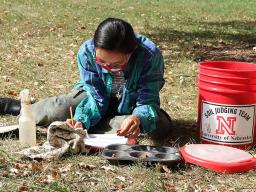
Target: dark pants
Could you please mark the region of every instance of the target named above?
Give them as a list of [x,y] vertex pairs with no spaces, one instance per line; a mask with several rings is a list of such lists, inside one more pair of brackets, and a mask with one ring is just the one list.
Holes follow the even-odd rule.
[[[86,97],[86,93],[84,91],[74,90],[70,94],[63,95],[52,97],[47,98],[33,104],[32,109],[33,114],[36,120],[37,125],[42,126],[47,126],[54,121],[64,121],[70,117],[69,107],[72,106],[73,112],[82,99]],[[106,115],[101,119],[99,123],[88,130],[88,133],[116,133],[116,131],[121,125],[124,119],[130,115],[121,115],[117,113],[118,100],[113,98],[110,102],[111,109],[107,111]],[[157,129],[147,134],[152,138],[156,140],[163,139],[169,136],[171,131],[172,125],[170,118],[167,113],[162,110],[158,113],[159,117],[159,121],[157,123]]]

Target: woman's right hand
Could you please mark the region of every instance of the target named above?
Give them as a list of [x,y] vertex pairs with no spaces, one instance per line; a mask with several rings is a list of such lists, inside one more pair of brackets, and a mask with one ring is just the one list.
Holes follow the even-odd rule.
[[[67,119],[66,122],[70,127],[75,128],[83,128],[83,123],[80,121],[75,122],[75,121],[71,119]],[[74,125],[71,124],[74,123]]]

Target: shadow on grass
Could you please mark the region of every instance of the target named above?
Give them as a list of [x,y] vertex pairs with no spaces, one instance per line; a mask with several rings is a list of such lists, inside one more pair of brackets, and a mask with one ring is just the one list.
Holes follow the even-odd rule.
[[18,129],[14,129],[16,130],[6,132],[4,133],[0,133],[0,138],[1,140],[8,139],[18,139],[19,137],[19,130]]
[[[19,138],[19,130],[17,129],[14,130],[2,133],[0,133],[0,139],[3,140],[7,139],[18,140]],[[38,143],[42,143],[42,142],[46,141],[47,135],[47,129],[45,128],[37,127],[37,130],[36,135],[37,141]]]
[[180,147],[186,144],[187,143],[198,143],[199,141],[196,134],[197,126],[197,122],[195,121],[190,121],[182,119],[178,119],[173,121],[173,130],[170,137],[170,141],[169,141],[173,146],[177,146]]
[[253,52],[253,48],[256,44],[256,38],[255,34],[256,28],[256,21],[236,21],[220,22],[198,22],[184,23],[185,26],[191,26],[194,28],[189,31],[183,31],[175,30],[171,28],[163,28],[159,27],[151,29],[152,33],[146,33],[145,35],[154,40],[158,44],[164,43],[168,45],[169,44],[173,44],[178,46],[181,55],[185,55],[192,58],[193,60],[198,61],[215,59],[216,60],[234,60],[243,61],[256,62],[256,55],[254,50]]
[[171,132],[167,139],[163,140],[159,140],[153,141],[153,144],[156,145],[176,147],[180,147],[188,143],[199,143],[199,139],[198,139],[196,134],[197,126],[197,122],[195,121],[190,121],[182,119],[172,120],[173,126],[173,128]]

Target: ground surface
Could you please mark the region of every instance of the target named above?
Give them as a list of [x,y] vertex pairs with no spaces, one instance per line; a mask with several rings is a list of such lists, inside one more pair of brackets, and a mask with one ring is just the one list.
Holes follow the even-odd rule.
[[[197,117],[197,97],[196,78],[198,62],[205,60],[234,60],[256,62],[256,53],[253,49],[256,45],[256,2],[252,0],[229,0],[223,1],[215,0],[211,1],[197,0],[171,0],[149,1],[145,0],[113,1],[108,0],[100,1],[65,0],[59,1],[44,1],[0,0],[0,95],[17,98],[21,89],[26,88],[30,89],[34,97],[38,99],[67,92],[78,79],[78,75],[76,63],[76,52],[83,41],[91,37],[98,23],[109,16],[122,18],[131,22],[136,32],[146,35],[159,45],[165,59],[165,75],[166,83],[161,92],[161,105],[173,119],[175,128],[171,137],[161,143],[168,146],[180,146],[187,142],[196,142],[195,134]],[[0,191],[143,191],[256,191],[256,173],[252,172],[245,174],[225,175],[216,173],[194,166],[187,166],[177,170],[171,170],[160,166],[148,168],[140,164],[125,166],[112,166],[105,160],[97,156],[68,156],[59,161],[32,162],[19,159],[14,153],[22,148],[15,139],[2,139],[0,143]],[[15,122],[15,117],[7,116],[1,116],[0,123],[10,123]],[[45,138],[45,132],[41,130],[37,133],[42,142]],[[147,139],[141,143],[151,143]],[[250,151],[255,155],[255,150]]]

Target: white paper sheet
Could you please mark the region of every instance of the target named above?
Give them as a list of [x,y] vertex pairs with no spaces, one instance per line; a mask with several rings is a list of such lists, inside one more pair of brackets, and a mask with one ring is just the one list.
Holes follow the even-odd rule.
[[18,124],[14,125],[4,126],[0,126],[0,133],[5,133],[18,129],[19,125],[18,127]]
[[89,146],[100,148],[104,148],[108,145],[115,144],[126,144],[127,142],[127,138],[119,136],[118,136],[115,134],[89,134],[89,138],[85,138],[85,144]]

